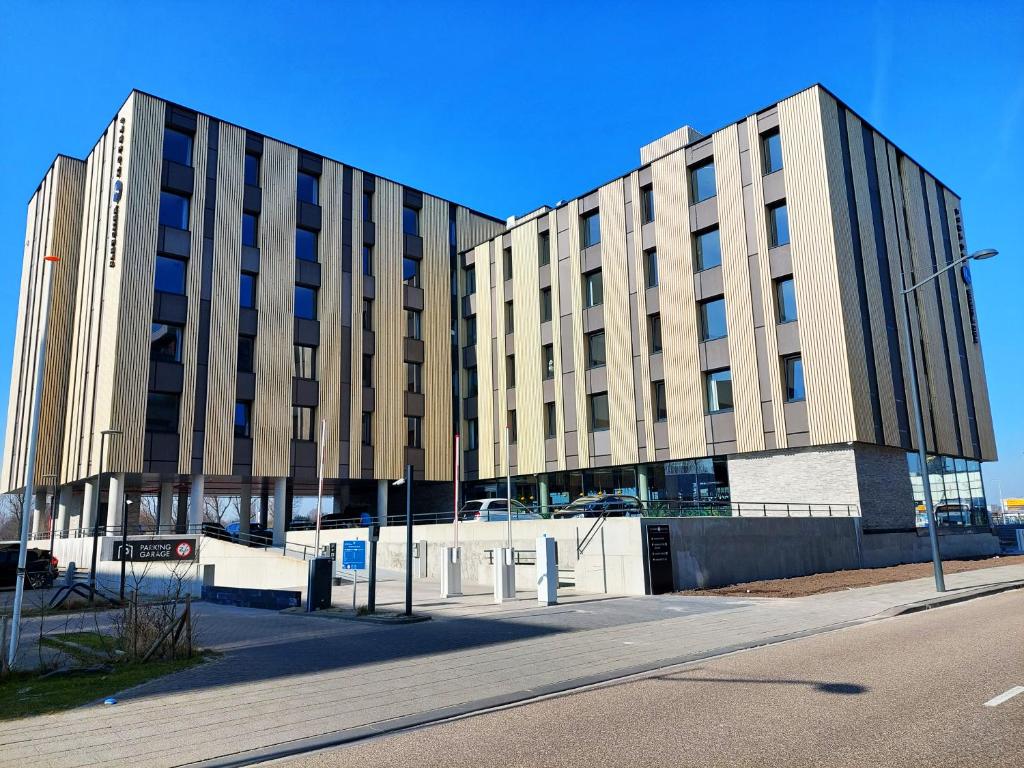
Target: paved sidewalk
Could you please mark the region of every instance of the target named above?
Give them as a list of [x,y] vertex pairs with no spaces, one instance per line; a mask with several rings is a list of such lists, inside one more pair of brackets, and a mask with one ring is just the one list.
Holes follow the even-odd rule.
[[[115,707],[91,706],[60,714],[0,724],[0,765],[65,766],[171,766],[221,758],[224,764],[238,764],[249,750],[266,757],[450,715],[692,659],[864,621],[935,596],[930,578],[804,598],[745,600],[675,596],[578,601],[544,609],[528,602],[507,606],[478,605],[420,624],[395,627],[203,605],[201,619],[212,644],[228,652],[219,660],[132,690]],[[949,576],[946,582],[953,593],[1024,579],[1024,566],[1005,566]]]

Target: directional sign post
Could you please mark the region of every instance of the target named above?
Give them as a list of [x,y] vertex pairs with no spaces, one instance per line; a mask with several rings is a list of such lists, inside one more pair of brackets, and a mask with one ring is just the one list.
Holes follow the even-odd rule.
[[362,540],[348,540],[342,542],[342,570],[352,570],[353,596],[353,611],[356,611],[356,606],[358,571],[366,568],[366,541]]

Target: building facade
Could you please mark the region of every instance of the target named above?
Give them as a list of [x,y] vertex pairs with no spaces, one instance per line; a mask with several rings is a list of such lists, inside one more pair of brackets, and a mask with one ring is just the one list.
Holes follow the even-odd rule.
[[[133,92],[85,161],[59,156],[30,202],[2,481],[4,490],[23,488],[38,337],[44,322],[49,328],[35,485],[57,485],[59,526],[90,527],[94,508],[113,526],[125,518],[125,496],[158,495],[161,521],[201,522],[204,497],[236,495],[244,512],[256,496],[265,525],[269,505],[290,511],[289,496],[314,493],[321,447],[327,491],[336,508],[386,508],[389,484],[410,464],[424,487],[423,505],[450,506],[455,431],[462,434],[463,477],[471,495],[497,493],[500,478],[513,474],[518,496],[547,507],[589,492],[632,492],[646,499],[852,505],[876,528],[913,526],[915,497],[907,455],[913,448],[908,371],[915,365],[921,381],[928,451],[964,475],[968,492],[981,498],[979,462],[996,458],[981,351],[968,273],[953,271],[907,299],[914,350],[909,360],[899,344],[901,289],[965,253],[960,199],[821,86],[814,86],[704,137],[687,126],[641,149],[641,167],[573,200],[504,221],[137,91]],[[274,528],[283,535],[287,515],[274,515]]]

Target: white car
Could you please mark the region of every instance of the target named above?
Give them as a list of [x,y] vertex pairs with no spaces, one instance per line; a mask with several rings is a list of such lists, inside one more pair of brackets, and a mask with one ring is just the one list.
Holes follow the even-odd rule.
[[[465,502],[459,513],[459,521],[505,521],[509,520],[507,501],[503,498],[490,498],[492,499],[473,500]],[[516,500],[512,500],[512,521],[543,519],[541,515],[530,511],[522,504]]]

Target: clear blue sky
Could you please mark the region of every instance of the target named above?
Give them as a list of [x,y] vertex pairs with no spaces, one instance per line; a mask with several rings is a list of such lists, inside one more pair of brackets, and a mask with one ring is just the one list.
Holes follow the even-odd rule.
[[0,255],[7,279],[0,282],[0,420],[6,409],[27,201],[56,152],[84,157],[133,86],[497,215],[506,216],[575,195],[637,165],[639,146],[685,123],[709,131],[820,80],[963,198],[969,248],[996,247],[1002,255],[973,269],[1001,461],[985,471],[988,496],[1024,496],[1024,205],[1024,4],[1013,2],[790,3],[761,1],[748,3],[416,3],[183,2],[149,3],[5,3],[0,13],[0,136],[4,150],[0,186]]

